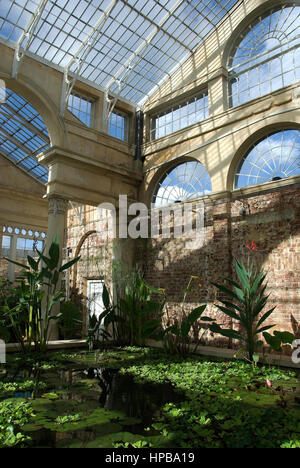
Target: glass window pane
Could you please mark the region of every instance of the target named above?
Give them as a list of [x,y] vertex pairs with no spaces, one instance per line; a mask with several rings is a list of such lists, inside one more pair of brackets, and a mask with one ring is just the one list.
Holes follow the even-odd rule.
[[229,93],[230,103],[233,107],[295,83],[300,80],[298,72],[299,64],[299,52],[300,38],[299,34],[300,6],[293,5],[279,7],[276,11],[269,12],[247,28],[239,43],[235,48],[230,60],[231,73],[235,78],[231,80]]
[[152,118],[152,124],[151,139],[153,140],[167,135],[201,121],[209,116],[209,112],[208,93],[206,92],[171,109],[166,111],[163,115],[157,115]]
[[296,175],[300,175],[300,159],[299,155],[300,145],[300,130],[282,130],[282,131],[270,134],[254,146],[242,160],[239,165],[236,173],[235,182],[235,188],[240,188],[246,186],[278,180]]

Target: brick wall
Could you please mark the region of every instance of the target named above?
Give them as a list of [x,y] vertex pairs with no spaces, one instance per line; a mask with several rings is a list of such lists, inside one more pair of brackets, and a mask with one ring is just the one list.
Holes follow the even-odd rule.
[[[277,306],[270,323],[277,323],[278,329],[293,330],[293,325],[300,324],[300,261],[300,187],[288,188],[284,187],[271,192],[253,194],[246,197],[235,197],[234,193],[227,199],[205,201],[205,245],[199,250],[190,251],[185,249],[185,239],[152,239],[139,241],[137,248],[137,260],[143,269],[147,280],[152,285],[166,289],[170,315],[176,316],[180,310],[180,302],[191,275],[198,275],[205,284],[201,289],[197,283],[188,296],[187,306],[188,310],[202,303],[208,303],[207,313],[220,323],[230,325],[230,320],[215,307],[216,291],[210,282],[222,282],[223,276],[232,276],[233,258],[237,257],[247,263],[251,257],[257,268],[263,267],[268,273],[269,308]],[[204,341],[216,345],[230,345],[228,340],[206,333]],[[254,240],[258,248],[258,252],[250,252],[246,247],[246,243]]]
[[[168,312],[171,317],[176,317],[180,311],[180,306],[184,292],[191,275],[198,275],[203,281],[202,287],[196,282],[186,301],[186,310],[190,310],[203,302],[208,304],[206,314],[216,318],[218,323],[228,326],[237,326],[214,306],[218,296],[211,282],[221,282],[224,276],[233,277],[233,257],[241,258],[246,264],[251,257],[257,268],[263,267],[268,273],[269,308],[277,306],[276,310],[272,316],[271,323],[276,323],[281,330],[293,330],[293,325],[300,324],[300,262],[300,186],[277,188],[271,192],[253,193],[247,196],[242,196],[228,193],[227,198],[217,199],[205,199],[205,245],[197,250],[186,250],[186,238],[176,239],[172,238],[142,239],[136,240],[136,262],[144,272],[147,282],[154,286],[166,289],[168,301]],[[83,259],[79,262],[76,278],[76,285],[79,294],[85,294],[85,283],[87,279],[104,278],[110,288],[111,284],[112,242],[107,237],[107,219],[102,221],[100,230],[97,209],[90,207],[85,207],[84,221],[81,225],[70,210],[68,218],[68,226],[66,242],[71,257],[75,256],[76,248],[84,235],[92,230],[98,230],[96,234],[89,235],[83,243],[80,254]],[[231,346],[229,340],[206,332],[203,338],[203,342],[221,346]],[[250,252],[246,247],[247,242],[256,242],[258,252]],[[73,270],[68,279],[69,286],[73,286]],[[194,329],[194,335],[202,334],[206,330]]]
[[74,208],[68,211],[67,226],[65,242],[65,258],[72,258],[76,255],[81,255],[81,260],[77,265],[69,270],[65,279],[67,288],[70,291],[76,292],[84,301],[86,294],[86,285],[88,279],[103,279],[110,289],[111,283],[111,270],[112,254],[111,239],[108,238],[108,220],[105,212],[100,216],[96,208],[88,205],[83,207],[79,217],[79,210],[76,215]]

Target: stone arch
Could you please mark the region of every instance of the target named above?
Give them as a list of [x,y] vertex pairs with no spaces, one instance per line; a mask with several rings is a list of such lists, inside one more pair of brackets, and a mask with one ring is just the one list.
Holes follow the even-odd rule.
[[250,23],[255,21],[261,15],[265,14],[269,11],[281,6],[287,6],[295,4],[300,4],[300,0],[289,0],[285,1],[279,0],[268,0],[263,2],[255,8],[248,14],[246,14],[233,31],[227,40],[224,49],[222,57],[222,66],[226,69],[228,68],[230,57],[231,52],[237,44],[239,40],[242,33],[246,30]]
[[284,130],[300,130],[300,124],[293,122],[286,121],[281,121],[271,125],[264,126],[258,130],[245,140],[240,147],[239,147],[231,161],[228,172],[227,179],[227,190],[234,190],[234,180],[237,168],[240,162],[254,144],[258,143],[273,132]]
[[150,204],[151,205],[156,188],[158,184],[167,172],[180,165],[186,162],[197,162],[203,165],[209,174],[211,180],[211,175],[207,167],[202,161],[197,158],[193,158],[188,156],[182,156],[166,162],[159,167],[155,172],[151,170],[150,173],[154,172],[154,174],[150,176],[151,178],[146,189],[146,193],[145,202],[149,208]]
[[[94,230],[89,230],[91,231],[86,232],[81,238],[76,248],[75,254],[74,258],[78,257],[80,253],[82,247],[84,243],[88,237],[94,234],[98,231]],[[76,288],[77,282],[77,268],[78,264],[76,263],[73,267],[73,274],[72,287],[75,291]]]
[[63,119],[59,115],[58,109],[56,107],[35,82],[28,82],[24,83],[21,79],[13,79],[2,73],[0,73],[0,78],[4,81],[7,88],[10,89],[20,95],[30,103],[42,117],[47,127],[50,139],[51,146],[59,146],[63,148],[66,136],[66,131]]

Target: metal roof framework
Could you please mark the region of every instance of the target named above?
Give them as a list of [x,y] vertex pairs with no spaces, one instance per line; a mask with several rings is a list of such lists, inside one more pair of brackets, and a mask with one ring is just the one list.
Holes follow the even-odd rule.
[[219,24],[241,0],[148,0],[72,0],[7,0],[0,3],[0,36],[1,40],[14,46],[16,50],[14,74],[19,69],[23,56],[27,53],[63,71],[66,77],[65,84],[63,106],[76,79],[81,79],[107,92],[136,106],[140,106],[155,89],[160,82],[170,75]]
[[[15,49],[12,76],[16,78],[26,54],[64,73],[60,111],[63,115],[76,80],[81,80],[98,89],[103,90],[106,98],[105,118],[108,119],[118,99],[122,100],[136,107],[141,107],[145,101],[157,88],[194,50],[242,0],[149,0],[145,2],[141,0],[5,0],[0,3],[0,41]],[[47,182],[48,170],[37,162],[36,155],[49,147],[49,137],[46,125],[30,103],[14,92],[7,90],[7,100],[0,105],[0,151],[17,165],[42,182]]]
[[9,159],[17,166],[26,171],[36,179],[43,183],[47,182],[48,174],[48,168],[39,164],[36,156],[50,147],[50,141],[46,125],[38,112],[34,109],[30,103],[13,91],[6,89],[6,101],[0,104],[0,152]]

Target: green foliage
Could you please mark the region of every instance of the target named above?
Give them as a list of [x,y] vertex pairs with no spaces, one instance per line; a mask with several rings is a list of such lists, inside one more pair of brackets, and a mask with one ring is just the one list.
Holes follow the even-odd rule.
[[24,446],[30,439],[30,437],[26,436],[19,431],[29,420],[32,414],[32,409],[29,403],[19,400],[5,400],[0,402],[0,448],[10,448],[20,446]]
[[13,339],[13,336],[10,329],[10,323],[9,319],[6,314],[6,305],[10,308],[14,308],[18,300],[13,289],[12,290],[11,285],[8,281],[4,281],[1,277],[0,279],[0,338],[6,342],[8,342]]
[[8,394],[19,392],[26,392],[30,391],[37,390],[37,389],[42,390],[46,388],[46,384],[44,382],[36,381],[29,379],[31,380],[26,380],[23,382],[1,382],[0,380],[0,397],[4,396]]
[[80,421],[82,418],[82,416],[78,413],[73,415],[58,416],[55,420],[55,421],[58,425],[62,425],[70,423],[74,423]]
[[81,312],[78,306],[70,301],[62,302],[60,306],[60,313],[61,315],[58,321],[58,328],[60,333],[64,340],[74,339],[79,327],[82,323],[81,318]]
[[[212,322],[215,320],[202,315],[206,309],[206,305],[202,305],[195,308],[190,313],[186,312],[185,307],[186,299],[188,294],[192,288],[192,281],[195,280],[202,285],[202,282],[200,278],[195,276],[191,276],[187,288],[186,288],[181,306],[181,313],[179,317],[173,320],[169,318],[168,308],[166,308],[167,320],[166,326],[163,329],[158,338],[163,339],[165,349],[168,353],[175,354],[173,353],[185,354],[189,351],[190,333],[198,320],[205,322]],[[197,340],[193,353],[195,352],[203,335]],[[211,327],[207,326],[204,333]]]
[[[89,315],[87,334],[87,342],[90,352],[95,347],[96,343],[103,340],[107,340],[112,337],[114,340],[116,331],[115,330],[117,326],[118,321],[120,320],[116,313],[116,307],[112,305],[108,290],[105,284],[103,286],[102,300],[104,308],[103,312],[98,317],[94,314]],[[107,331],[110,327],[111,331]]]
[[[37,394],[29,403],[18,399],[10,399],[0,403],[0,446],[27,446],[29,440],[24,434],[32,438],[30,445],[34,447],[47,444],[46,440],[41,438],[45,430],[61,434],[56,440],[56,447],[101,448],[186,448],[250,448],[254,447],[269,448],[297,448],[300,443],[299,381],[295,372],[267,366],[253,366],[243,361],[227,361],[192,355],[169,355],[157,349],[130,346],[125,348],[114,348],[110,351],[99,353],[95,364],[95,353],[78,352],[70,354],[62,352],[48,353],[47,358],[56,365],[54,370],[36,373],[36,378],[47,387],[48,392],[41,398]],[[137,424],[144,428],[143,420],[127,416],[117,394],[110,401],[119,409],[114,411],[99,407],[99,387],[96,379],[89,376],[83,377],[83,369],[96,368],[118,368],[122,374],[132,375],[132,386],[139,383],[150,385],[154,395],[160,392],[160,384],[171,386],[174,390],[166,404],[159,408],[156,399],[141,386],[142,408],[151,408],[155,413],[153,424],[140,434],[136,433]],[[133,404],[139,404],[130,394],[130,402],[125,398],[126,409],[131,412]],[[16,373],[16,369],[6,365],[7,371],[6,378]],[[17,382],[25,388],[31,387],[30,381]],[[22,362],[18,360],[18,367],[24,368]],[[5,382],[13,387],[17,383]],[[70,374],[76,375],[75,379],[70,379]],[[41,367],[39,361],[34,367]],[[133,389],[132,396],[137,392]],[[67,381],[62,377],[67,375]],[[52,437],[49,444],[53,443]]]
[[138,440],[138,441],[130,443],[131,442],[117,442],[113,443],[114,448],[149,448],[153,447],[153,444],[150,442],[146,440]]
[[61,316],[53,314],[53,309],[55,305],[62,301],[64,295],[63,291],[58,288],[60,273],[71,267],[75,263],[79,260],[79,256],[61,267],[59,267],[60,248],[59,241],[59,236],[56,236],[49,250],[48,256],[36,249],[38,257],[37,261],[28,255],[27,259],[29,265],[20,264],[9,259],[6,260],[23,268],[24,272],[22,276],[19,280],[19,286],[14,289],[14,294],[17,299],[15,307],[11,307],[7,299],[2,309],[17,339],[21,346],[23,352],[30,351],[33,343],[36,351],[45,352],[48,336],[49,328],[52,320],[56,320]]
[[[271,335],[265,333],[270,329],[276,325],[263,325],[276,309],[274,307],[264,312],[269,296],[265,294],[267,286],[266,275],[263,270],[256,273],[252,265],[247,269],[241,261],[235,259],[234,262],[238,283],[225,277],[226,286],[213,283],[222,294],[228,297],[220,301],[222,305],[216,305],[216,307],[232,319],[237,321],[241,331],[221,328],[217,323],[211,326],[212,331],[226,337],[240,341],[247,352],[248,359],[252,362],[255,350],[263,344],[258,337],[264,332],[264,336],[271,337]],[[271,345],[278,343],[279,339],[269,339]]]
[[162,313],[165,303],[164,301],[158,302],[152,299],[153,294],[160,296],[164,295],[162,291],[147,284],[137,268],[132,274],[127,277],[124,294],[120,299],[119,304],[119,326],[123,340],[131,345],[143,346],[147,338],[154,336],[161,326]]
[[[279,369],[275,367],[253,366],[243,361],[221,362],[202,360],[198,357],[162,356],[153,353],[145,360],[123,368],[121,372],[134,374],[137,383],[154,383],[158,384],[169,382],[182,396],[179,403],[169,403],[164,406],[162,413],[153,424],[153,428],[159,431],[162,436],[168,440],[168,447],[185,448],[262,448],[297,447],[300,442],[300,409],[295,399],[300,389],[294,372]],[[267,378],[273,383],[272,388],[267,387]],[[282,405],[281,395],[283,395],[284,405]]]
[[285,345],[292,345],[293,341],[295,340],[295,336],[291,333],[287,332],[274,331],[273,335],[270,334],[266,332],[262,333],[267,343],[270,347],[272,349],[278,352],[282,352],[282,346]]

